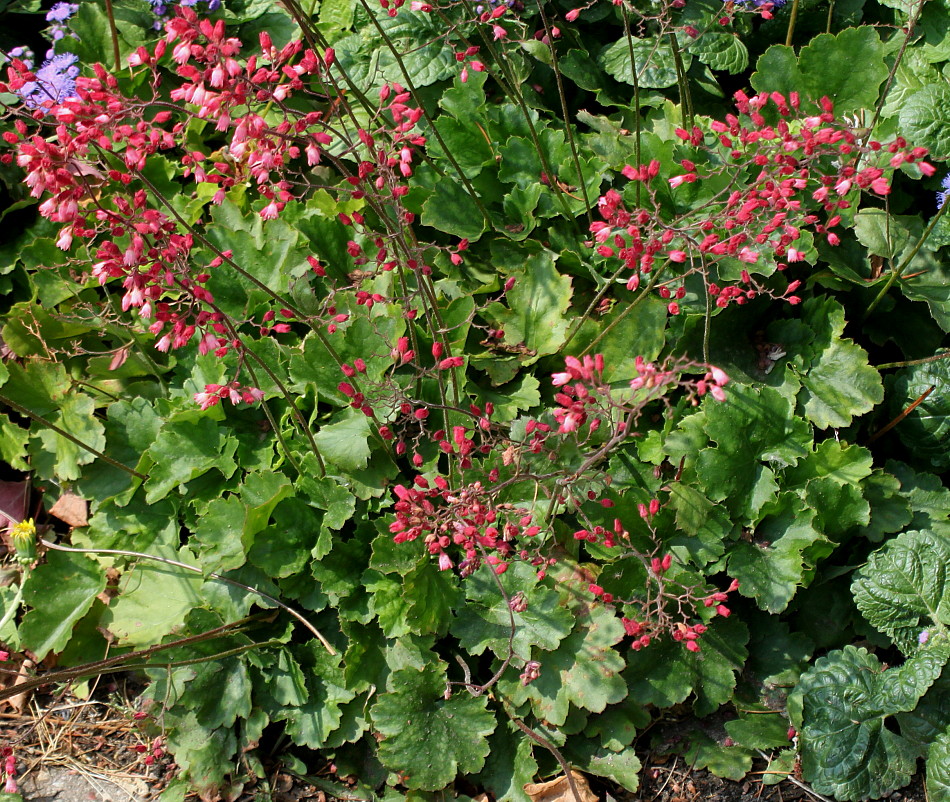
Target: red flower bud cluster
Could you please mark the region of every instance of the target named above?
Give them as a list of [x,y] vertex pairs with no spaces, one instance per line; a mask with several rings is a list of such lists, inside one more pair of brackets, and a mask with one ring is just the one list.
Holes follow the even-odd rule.
[[[625,616],[621,618],[625,633],[632,638],[631,648],[637,651],[648,646],[657,637],[665,632],[676,642],[681,642],[688,651],[696,653],[701,651],[699,639],[708,629],[707,625],[701,622],[688,623],[684,620],[673,620],[671,615],[665,610],[665,601],[672,600],[678,610],[683,610],[686,602],[697,604],[697,598],[692,589],[686,589],[682,595],[675,596],[665,587],[661,585],[660,591],[652,601],[642,606],[644,612],[636,619]],[[658,577],[667,572],[673,563],[670,553],[661,558],[653,557],[650,570]],[[709,607],[713,600],[725,601],[728,593],[738,589],[738,582],[733,580],[727,592],[716,592],[702,599],[703,605]],[[727,617],[731,614],[730,609],[720,603],[714,614]]]
[[437,555],[440,569],[447,570],[456,565],[447,549],[461,551],[463,556],[456,567],[464,577],[472,573],[485,561],[498,575],[507,570],[509,561],[521,551],[520,540],[535,538],[542,529],[532,523],[532,516],[528,511],[510,504],[497,504],[479,481],[453,491],[444,477],[437,474],[431,483],[424,476],[417,476],[413,486],[395,485],[395,520],[390,526],[395,542],[400,543],[422,538],[430,554]]

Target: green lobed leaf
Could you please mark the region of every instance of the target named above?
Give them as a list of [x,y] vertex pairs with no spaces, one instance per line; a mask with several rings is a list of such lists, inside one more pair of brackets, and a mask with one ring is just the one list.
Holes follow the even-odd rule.
[[910,523],[912,518],[909,501],[901,492],[901,484],[899,479],[877,468],[862,484],[862,491],[870,506],[870,521],[868,526],[863,529],[862,534],[872,542],[879,542],[888,534],[900,531]]
[[167,734],[167,748],[174,757],[176,762],[189,778],[195,791],[209,798],[217,797],[230,769],[231,759],[238,748],[234,729],[225,727],[210,729],[202,727],[194,712],[188,710]]
[[943,627],[950,625],[950,588],[947,571],[950,560],[950,548],[945,539],[930,532],[911,530],[900,535],[871,556],[866,565],[858,571],[852,584],[852,590],[857,607],[872,626],[888,635],[906,655],[916,651],[921,631],[935,625]]
[[207,571],[225,571],[237,568],[244,564],[249,543],[243,541],[243,534],[245,518],[245,507],[237,496],[213,499],[198,522],[195,532],[195,538],[201,550],[200,557],[203,569]]
[[31,609],[25,614],[19,628],[20,645],[34,652],[37,660],[43,660],[48,654],[62,651],[70,637],[73,627],[91,607],[96,597],[105,587],[105,574],[101,567],[86,555],[49,551],[44,562],[35,568],[24,584],[23,600]]
[[527,686],[523,686],[517,677],[504,676],[499,684],[517,706],[529,700],[536,715],[557,728],[566,722],[572,704],[577,708],[598,712],[624,699],[628,692],[621,673],[625,661],[612,647],[624,637],[624,631],[620,620],[613,611],[602,606],[592,606],[578,624],[574,631],[562,641],[556,650],[536,657],[541,664],[540,676]]
[[597,737],[603,747],[613,752],[621,752],[634,744],[638,731],[650,725],[652,718],[646,707],[629,697],[618,704],[609,706],[601,714],[590,716],[584,734],[591,737]]
[[[192,666],[176,703],[192,712],[204,728],[232,727],[238,718],[248,718],[252,709],[252,685],[247,665],[243,660],[232,657],[198,662]],[[201,649],[204,656],[214,655],[214,649]]]
[[566,353],[579,355],[588,349],[597,337],[595,352],[604,355],[605,369],[603,373],[604,380],[611,383],[632,379],[638,375],[635,366],[637,356],[649,362],[657,358],[664,346],[666,339],[666,324],[668,315],[665,301],[657,296],[649,295],[643,297],[633,309],[618,303],[606,316],[586,320],[572,340]]
[[744,517],[755,519],[764,504],[774,496],[778,488],[774,471],[794,464],[806,454],[811,438],[807,422],[793,415],[787,400],[770,387],[753,387],[736,384],[730,386],[727,403],[704,402],[706,433],[717,446],[703,449],[699,454],[696,463],[696,473],[707,497],[714,501],[727,500],[727,505]]
[[450,178],[446,177],[437,183],[423,206],[421,220],[422,224],[461,238],[467,238],[473,241],[478,239],[485,230],[485,220],[476,202],[466,187]]
[[737,744],[748,749],[760,749],[764,750],[788,745],[788,719],[779,713],[761,710],[742,715],[737,719],[725,723],[726,732]]
[[[845,325],[845,313],[840,303],[832,297],[807,299],[802,305],[802,322],[805,327],[796,337],[790,336],[786,346],[790,353],[790,359],[800,373],[802,388],[797,401],[807,417],[818,429],[849,426],[854,416],[868,412],[883,400],[883,386],[879,372],[869,365],[867,353],[852,341],[842,337]],[[790,327],[779,326],[775,331],[790,331]]]
[[803,82],[794,49],[790,46],[784,45],[772,45],[759,57],[756,63],[756,69],[751,78],[751,84],[758,92],[778,92],[787,98],[793,92],[801,92],[803,88]]
[[498,802],[529,802],[530,798],[523,790],[526,784],[534,782],[539,768],[533,754],[534,742],[512,723],[509,722],[498,727],[489,739],[490,750],[484,766],[478,775],[478,780],[492,792]]
[[689,745],[683,756],[690,767],[707,769],[716,776],[735,781],[741,780],[752,768],[752,751],[741,746],[723,746],[702,732],[694,731],[689,736]]
[[783,475],[785,488],[803,485],[816,478],[826,478],[843,485],[856,485],[872,473],[872,456],[868,449],[834,439],[827,439],[815,446],[814,450],[796,464],[786,469]]
[[577,768],[586,773],[611,780],[630,792],[635,793],[639,787],[639,777],[642,765],[633,748],[628,748],[618,752],[599,746],[594,741],[572,738],[564,748],[564,753]]
[[321,31],[331,42],[343,32],[349,30],[353,22],[355,1],[351,0],[320,0],[318,16],[318,27]]
[[798,764],[798,754],[796,749],[790,748],[781,751],[771,756],[765,771],[762,775],[762,783],[766,786],[776,785],[786,781],[788,777],[793,775]]
[[870,504],[864,497],[859,486],[848,484],[841,484],[828,477],[815,478],[808,483],[804,496],[807,507],[816,511],[814,526],[828,538],[839,541],[858,527],[867,526],[870,521]]
[[451,571],[441,571],[430,558],[426,555],[418,565],[403,578],[403,589],[408,602],[407,619],[413,631],[420,634],[444,634],[452,622],[454,609],[459,603],[461,595],[457,580]]
[[761,609],[777,614],[785,609],[802,583],[806,564],[805,551],[824,538],[815,527],[816,510],[807,508],[797,494],[784,491],[778,499],[763,510],[765,515],[752,534],[752,542],[738,541],[730,551],[728,562],[728,573],[739,581],[741,594],[754,598]]
[[756,91],[777,91],[787,95],[794,90],[815,102],[826,95],[834,102],[835,112],[840,114],[875,106],[881,85],[888,75],[888,68],[885,62],[885,49],[876,30],[871,25],[844,29],[839,34],[820,34],[802,48],[796,61],[793,48],[774,44],[759,59],[751,82]]
[[105,429],[94,413],[96,406],[94,399],[85,393],[72,392],[61,400],[55,413],[49,416],[50,421],[61,429],[79,440],[86,448],[48,428],[34,429],[36,439],[29,445],[34,469],[40,476],[53,476],[66,481],[79,479],[81,475],[80,466],[92,463],[97,458],[90,449],[102,452],[106,445]]
[[194,535],[200,547],[199,559],[205,571],[223,572],[237,568],[244,564],[248,549],[253,545],[254,537],[266,527],[274,508],[293,491],[285,475],[270,471],[247,473],[240,490],[240,497],[232,496],[213,500],[199,522]]
[[677,533],[666,542],[672,551],[679,554],[685,553],[694,564],[702,566],[722,556],[725,552],[724,538],[732,531],[733,525],[726,510],[712,502],[696,489],[684,483],[674,483],[670,490],[669,503],[676,516]]
[[[466,178],[473,178],[478,175],[486,164],[494,163],[494,151],[492,145],[478,127],[464,124],[447,115],[442,115],[434,121],[435,127],[449,151],[454,157]],[[448,162],[439,140],[433,136],[427,139],[426,148],[429,154],[435,158]],[[454,170],[450,164],[446,164],[447,169]]]
[[886,463],[885,469],[900,480],[902,494],[908,499],[912,513],[911,528],[920,529],[942,529],[950,520],[950,491],[944,486],[939,477],[931,473],[917,473],[901,462],[891,460]]
[[464,586],[468,602],[452,625],[452,632],[466,652],[477,655],[489,649],[497,656],[502,658],[508,654],[511,616],[514,616],[515,628],[512,646],[514,654],[525,660],[529,659],[533,645],[545,651],[553,650],[573,628],[574,620],[571,614],[561,603],[560,594],[538,583],[536,570],[525,562],[514,562],[499,579],[510,598],[519,592],[523,594],[528,607],[523,611],[512,612],[497,586],[489,566],[483,566],[465,581]]
[[566,339],[567,327],[566,313],[572,296],[572,282],[570,277],[561,275],[557,271],[553,254],[545,250],[525,256],[524,271],[514,274],[515,286],[506,293],[507,307],[498,302],[491,303],[486,311],[496,318],[505,332],[504,343],[513,346],[525,346],[531,353],[522,364],[531,364],[541,356],[556,353]]
[[725,619],[717,618],[711,624],[700,640],[701,653],[695,654],[686,650],[682,643],[665,638],[627,656],[627,668],[624,672],[631,696],[643,705],[651,704],[657,707],[670,707],[685,700],[691,692],[695,694],[693,708],[697,715],[708,715],[730,699],[736,684],[736,675],[742,668],[748,656],[746,646],[749,636],[747,627],[736,618]]
[[[926,247],[920,251],[909,267],[914,273],[901,280],[898,285],[904,296],[912,300],[925,302],[933,319],[944,332],[950,331],[950,270],[942,258],[935,258]],[[946,215],[940,220],[947,220]]]
[[382,694],[371,709],[372,725],[384,737],[379,746],[379,758],[385,766],[400,773],[403,784],[410,789],[439,790],[451,783],[457,775],[474,773],[482,768],[489,751],[488,737],[496,728],[495,716],[487,710],[487,696],[474,697],[464,691],[457,691],[446,699],[446,678],[444,664],[428,664],[424,669],[406,668],[396,671],[391,678],[392,691]]
[[371,595],[369,609],[374,615],[379,626],[387,638],[400,638],[410,631],[408,616],[410,601],[404,594],[402,581],[392,576],[370,569],[363,576],[363,583]]
[[836,114],[841,114],[858,109],[875,107],[880,87],[888,75],[888,67],[885,61],[885,48],[876,29],[871,25],[844,29],[836,35],[822,34],[813,38],[799,53],[799,64],[805,83],[807,95],[817,99],[826,95],[834,102]]
[[855,214],[854,230],[859,242],[864,245],[870,255],[877,255],[890,260],[895,258],[904,250],[911,237],[911,229],[901,222],[905,219],[916,220],[919,224],[919,218],[905,218],[889,214],[884,209],[864,209]]
[[[298,498],[292,497],[280,502],[274,511],[274,524],[263,530],[262,536],[256,538],[247,555],[249,562],[260,568],[270,577],[281,578],[298,573],[304,569],[320,537],[322,516]],[[326,553],[320,553],[317,557],[323,557]]]
[[0,414],[0,459],[15,470],[28,471],[30,467],[26,461],[29,436],[28,430],[12,422],[6,414]]
[[345,471],[354,471],[365,467],[371,452],[369,441],[371,431],[369,419],[360,412],[350,412],[347,417],[336,423],[322,426],[314,437],[321,454],[325,460]]
[[152,503],[164,498],[171,490],[213,469],[218,469],[228,479],[237,468],[233,458],[239,442],[213,419],[196,409],[189,409],[177,414],[165,422],[147,453],[154,463],[145,485],[147,502]]
[[[119,595],[112,600],[104,615],[102,624],[123,642],[133,646],[145,646],[157,643],[166,635],[181,625],[190,611],[200,606],[202,601],[198,591],[204,580],[200,575],[180,568],[144,560],[124,572],[119,584]],[[154,549],[150,553],[192,564],[194,559],[183,549],[180,554],[168,548]],[[156,604],[156,599],[161,599],[161,604]]]
[[321,644],[314,639],[296,651],[300,666],[306,676],[305,699],[301,704],[280,709],[272,714],[273,721],[286,721],[286,732],[295,743],[315,750],[325,747],[330,736],[340,726],[343,716],[342,706],[356,697],[355,691],[346,687],[340,654],[330,655]]
[[256,286],[243,274],[245,273],[274,292],[283,292],[291,285],[296,274],[308,274],[307,251],[300,242],[300,232],[283,219],[268,220],[266,230],[259,214],[254,213],[244,214],[232,201],[226,200],[221,204],[210,207],[213,224],[206,228],[208,238],[219,250],[232,252],[234,262],[241,267],[242,273],[226,263],[211,271],[206,286],[213,295],[217,306],[227,313],[239,319],[244,318],[263,302],[271,302],[271,296]]

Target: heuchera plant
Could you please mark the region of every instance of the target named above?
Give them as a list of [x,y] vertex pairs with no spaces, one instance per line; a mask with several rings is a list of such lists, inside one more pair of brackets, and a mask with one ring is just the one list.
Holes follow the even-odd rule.
[[[280,759],[298,773],[332,774],[340,797],[478,787],[504,801],[526,799],[524,784],[561,772],[580,795],[572,768],[635,792],[641,766],[635,739],[659,711],[689,700],[697,717],[719,711],[722,730],[685,732],[680,744],[689,764],[739,779],[765,754],[768,783],[793,772],[841,800],[883,795],[908,782],[922,756],[932,796],[947,785],[946,636],[941,565],[950,501],[932,467],[944,450],[937,346],[950,325],[941,251],[948,243],[942,197],[921,212],[914,195],[950,151],[927,115],[947,104],[931,46],[906,39],[925,11],[877,6],[865,26],[827,11],[828,33],[795,30],[799,3],[537,3],[324,2],[316,14],[300,4],[89,2],[49,10],[51,50],[38,68],[23,50],[7,54],[1,179],[11,199],[0,277],[6,293],[0,367],[0,455],[20,484],[0,498],[15,581],[0,590],[0,637],[4,662],[58,660],[27,687],[145,663],[151,683],[135,714],[147,766],[172,756],[180,771],[168,798],[189,789],[210,800],[270,783],[256,746],[276,735],[293,745]],[[7,791],[16,789],[16,745],[2,743]],[[719,84],[728,72],[744,86],[723,109]],[[57,502],[78,496],[87,517],[65,519]],[[850,644],[869,633],[864,621],[881,656]],[[914,323],[912,334],[886,323],[898,313]]]

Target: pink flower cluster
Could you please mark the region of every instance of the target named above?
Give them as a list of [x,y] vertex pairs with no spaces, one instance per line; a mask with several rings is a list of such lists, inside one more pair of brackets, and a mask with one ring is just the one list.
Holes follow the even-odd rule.
[[[724,121],[710,121],[707,128],[676,129],[687,156],[678,161],[682,171],[666,181],[671,190],[725,174],[736,189],[721,192],[706,203],[669,220],[658,198],[659,161],[623,168],[623,176],[639,184],[650,204],[638,209],[628,209],[622,195],[612,188],[597,201],[602,220],[591,224],[592,246],[605,258],[617,258],[631,274],[626,287],[635,291],[658,264],[684,265],[686,270],[655,290],[667,300],[670,314],[677,314],[685,290],[681,279],[688,273],[701,273],[718,307],[741,304],[763,293],[795,303],[800,299],[791,294],[798,285],[796,281],[777,294],[744,271],[738,286],[724,286],[711,279],[714,264],[729,261],[762,266],[766,274],[806,258],[802,235],[807,228],[836,246],[841,240],[834,229],[842,223],[841,211],[852,206],[851,192],[866,191],[882,196],[891,190],[885,170],[912,163],[925,175],[931,175],[935,168],[924,160],[926,148],[912,147],[900,136],[886,145],[873,141],[864,144],[852,127],[834,116],[832,102],[824,97],[817,115],[804,114],[797,94],[761,93],[750,98],[740,91],[735,95],[739,116],[728,114]],[[774,125],[767,122],[762,110],[771,104],[780,119]],[[787,118],[794,118],[798,124],[790,125]]]
[[[565,371],[552,374],[552,384],[561,389],[554,397],[558,405],[553,411],[553,416],[558,425],[558,433],[575,433],[586,425],[588,434],[593,434],[602,424],[608,407],[612,405],[611,387],[603,381],[604,360],[602,355],[598,354],[592,357],[584,356],[582,361],[572,355],[565,358]],[[658,366],[637,356],[634,364],[638,374],[628,385],[634,390],[661,391],[668,387],[679,386],[682,382],[683,365]],[[700,397],[708,393],[718,401],[726,400],[723,387],[730,381],[726,373],[717,367],[709,366],[703,378],[692,383],[691,391]],[[598,414],[592,414],[595,409]]]
[[18,793],[18,786],[15,778],[17,774],[16,764],[16,760],[12,747],[5,746],[0,749],[0,754],[4,759],[4,776],[5,780],[4,787],[4,793],[13,794]]
[[256,403],[263,400],[264,394],[260,389],[249,387],[243,387],[236,381],[225,385],[211,384],[205,385],[205,390],[194,395],[194,400],[203,411],[218,404],[221,400],[227,398],[234,406],[243,403]]

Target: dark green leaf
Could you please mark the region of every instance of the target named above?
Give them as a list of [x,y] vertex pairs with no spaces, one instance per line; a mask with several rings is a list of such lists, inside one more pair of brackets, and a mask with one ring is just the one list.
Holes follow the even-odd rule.
[[705,768],[717,776],[735,781],[741,780],[751,769],[752,761],[752,754],[751,750],[738,746],[722,746],[703,732],[694,731],[690,736],[689,746],[684,756],[690,766],[696,768]]
[[752,542],[740,541],[731,549],[728,565],[729,574],[740,582],[740,593],[754,598],[761,609],[776,613],[785,609],[802,582],[806,563],[804,552],[824,537],[814,526],[816,511],[807,508],[796,494],[786,492],[773,504],[765,508],[765,516],[755,529]]
[[452,614],[461,597],[457,581],[452,571],[441,571],[428,556],[404,577],[404,592],[409,603],[409,607],[407,615],[413,631],[422,634],[436,633],[444,635],[452,621]]
[[[617,80],[629,84],[634,84],[634,73],[631,61],[631,48],[636,66],[637,80],[641,88],[660,89],[675,85],[677,81],[675,62],[671,48],[667,40],[656,37],[645,39],[630,37],[621,39],[605,48],[598,57],[597,62],[607,73]],[[688,69],[690,58],[688,53],[683,53],[684,67]]]
[[508,308],[495,301],[488,308],[488,312],[496,318],[505,332],[504,342],[509,345],[526,347],[531,353],[522,364],[532,364],[539,356],[556,353],[565,340],[567,328],[565,316],[572,294],[571,277],[560,275],[556,269],[553,256],[548,250],[524,255],[525,272],[514,275],[515,285],[506,295]]
[[884,725],[886,716],[912,709],[941,672],[950,652],[944,640],[919,652],[900,667],[885,670],[876,658],[865,650],[849,646],[820,659],[802,678],[799,688],[803,696],[804,723],[800,736],[803,775],[817,792],[833,795],[843,801],[882,796],[908,783],[915,768],[916,753],[913,744]]
[[935,625],[950,626],[950,586],[946,570],[950,564],[950,549],[945,538],[929,532],[910,531],[903,533],[873,554],[866,565],[857,572],[852,587],[855,601],[862,614],[874,627],[888,635],[906,655],[916,651],[921,631]]
[[529,802],[530,798],[523,790],[525,784],[534,782],[538,769],[538,765],[533,756],[534,742],[512,723],[498,727],[489,738],[490,750],[483,768],[478,774],[478,778],[494,795],[498,802]]
[[926,771],[926,791],[928,799],[935,800],[950,798],[950,726],[948,726],[931,745],[927,754]]
[[900,109],[898,118],[902,134],[915,144],[928,148],[931,157],[939,159],[950,157],[950,133],[942,123],[950,112],[950,89],[944,82],[928,84],[907,98]]
[[642,704],[652,704],[658,707],[670,707],[685,700],[691,692],[696,694],[693,707],[698,716],[708,715],[730,699],[736,684],[736,675],[749,655],[744,645],[748,642],[748,631],[743,623],[734,618],[715,620],[700,640],[701,653],[697,654],[687,651],[681,643],[666,639],[656,642],[637,652],[630,652],[627,658],[628,666],[624,673],[632,697]]
[[707,497],[715,501],[728,499],[727,503],[745,517],[755,519],[762,506],[773,497],[777,489],[774,470],[793,465],[806,454],[811,438],[807,423],[792,415],[788,401],[770,387],[730,386],[727,403],[705,402],[704,407],[706,416],[705,431],[717,446],[700,451],[696,465],[696,471]]

